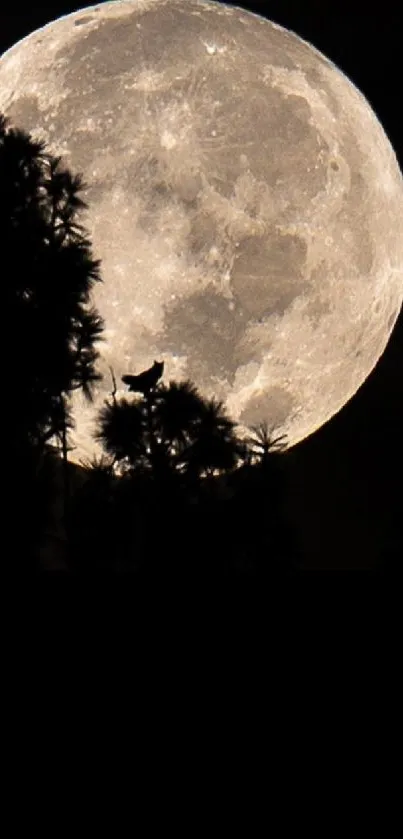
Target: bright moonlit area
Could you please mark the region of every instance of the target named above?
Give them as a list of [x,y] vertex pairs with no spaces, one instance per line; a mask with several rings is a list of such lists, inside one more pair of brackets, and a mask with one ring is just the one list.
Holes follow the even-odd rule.
[[[232,417],[245,429],[266,419],[293,445],[319,428],[347,402],[370,373],[385,347],[401,308],[403,247],[402,178],[392,146],[366,99],[336,66],[314,48],[284,28],[239,8],[197,0],[130,0],[90,7],[54,21],[13,46],[0,60],[0,108],[17,124],[39,137],[75,171],[82,172],[87,183],[88,227],[96,256],[102,260],[103,285],[95,290],[96,303],[107,324],[101,364],[104,379],[96,394],[97,406],[111,390],[110,366],[117,375],[144,370],[156,359],[164,358],[166,379],[191,378],[203,393],[223,399]],[[78,396],[75,403],[77,424],[74,457],[91,454],[94,409]]]

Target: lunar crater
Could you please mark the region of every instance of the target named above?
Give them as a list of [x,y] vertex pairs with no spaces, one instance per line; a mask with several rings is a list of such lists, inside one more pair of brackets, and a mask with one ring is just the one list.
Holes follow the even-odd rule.
[[74,26],[77,27],[85,25],[94,21],[96,19],[92,16],[84,16],[74,21]]

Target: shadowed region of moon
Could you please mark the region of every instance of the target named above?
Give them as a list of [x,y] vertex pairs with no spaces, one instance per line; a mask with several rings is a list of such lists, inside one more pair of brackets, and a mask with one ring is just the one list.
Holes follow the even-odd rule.
[[[349,194],[343,197],[343,206],[338,215],[339,221],[347,226],[353,242],[352,249],[352,258],[361,274],[368,274],[371,270],[374,258],[374,249],[373,240],[368,223],[368,214],[371,210],[368,206],[369,192],[363,176],[358,172],[354,172],[351,177]],[[354,225],[350,222],[354,218]],[[375,215],[375,207],[372,211]]]
[[243,241],[236,254],[231,276],[231,288],[236,299],[251,318],[264,317],[274,313],[284,315],[294,299],[298,297],[309,284],[303,282],[305,261],[307,249],[306,243],[296,236],[282,234],[274,230],[265,237],[263,242],[254,236]]
[[314,327],[318,327],[322,316],[330,313],[331,306],[327,294],[320,293],[320,290],[326,291],[326,283],[328,272],[328,267],[324,259],[322,262],[314,268],[310,276],[309,281],[310,286],[313,293],[307,295],[308,300],[306,308],[306,312]]
[[395,153],[368,102],[336,67],[308,43],[278,25],[238,8],[203,0],[124,0],[87,8],[52,22],[17,44],[0,58],[0,108],[18,126],[31,132],[75,172],[83,172],[89,209],[85,219],[96,257],[102,260],[103,285],[95,289],[95,302],[106,322],[106,341],[100,346],[103,379],[90,409],[79,396],[73,398],[77,424],[74,458],[97,449],[90,436],[94,414],[110,389],[109,364],[118,375],[147,368],[155,358],[164,358],[166,378],[191,377],[205,395],[223,398],[233,419],[246,426],[266,420],[293,445],[316,430],[344,405],[373,369],[397,320],[403,296],[403,185]]
[[165,315],[163,337],[158,340],[163,353],[177,352],[186,358],[186,375],[196,372],[203,379],[211,376],[215,379],[225,379],[232,387],[237,367],[236,348],[248,322],[248,318],[238,305],[231,307],[231,303],[221,295],[213,291],[197,292],[169,307]]
[[42,116],[39,106],[38,97],[31,95],[23,95],[18,100],[13,108],[13,120],[16,126],[26,124],[35,125],[35,122],[40,123]]
[[259,425],[262,421],[262,417],[269,417],[271,424],[275,427],[281,427],[292,413],[296,405],[296,401],[286,389],[279,387],[269,387],[265,391],[251,398],[246,407],[242,412],[240,418],[240,422],[246,426],[251,427]]
[[204,254],[208,254],[215,245],[217,238],[217,224],[213,215],[209,214],[206,210],[201,209],[192,214],[188,238],[189,248],[195,259],[199,258]]

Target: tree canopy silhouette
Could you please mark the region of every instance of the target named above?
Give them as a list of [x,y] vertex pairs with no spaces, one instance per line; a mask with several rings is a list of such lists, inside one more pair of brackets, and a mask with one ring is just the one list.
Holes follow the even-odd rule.
[[102,444],[107,457],[89,468],[88,479],[76,504],[72,532],[72,558],[77,567],[129,568],[147,574],[211,575],[246,573],[287,573],[289,569],[287,554],[295,550],[286,534],[287,527],[281,508],[282,479],[277,458],[281,458],[284,445],[282,437],[276,437],[266,424],[254,429],[255,436],[247,439],[238,436],[235,423],[228,418],[221,402],[203,397],[191,381],[157,383],[144,394],[117,399],[115,378],[112,370],[114,390],[98,414],[97,438]]
[[227,416],[221,402],[203,398],[191,381],[176,382],[171,381],[168,387],[161,382],[143,396],[106,402],[99,412],[97,438],[122,471],[150,473],[157,480],[180,475],[186,483],[209,474],[217,473],[235,468],[240,450],[240,444],[235,431],[235,424]]
[[[100,282],[100,261],[93,258],[90,242],[79,218],[86,205],[79,194],[85,186],[81,176],[73,174],[61,165],[61,158],[47,153],[43,143],[35,141],[28,133],[10,126],[8,119],[0,113],[0,237],[4,319],[7,338],[2,371],[3,397],[3,415],[6,445],[3,451],[3,465],[7,479],[7,519],[12,530],[12,541],[16,555],[24,556],[30,568],[52,498],[51,469],[44,465],[44,458],[49,456],[48,442],[61,444],[64,456],[65,500],[67,496],[68,478],[67,460],[68,430],[72,426],[71,397],[73,390],[80,389],[91,400],[93,387],[99,376],[95,367],[98,357],[97,342],[102,336],[103,322],[91,301],[91,293],[96,283]],[[16,529],[11,523],[21,516],[22,511],[25,527]]]
[[103,321],[89,299],[94,285],[100,281],[100,261],[93,258],[90,242],[78,217],[87,206],[79,195],[85,185],[80,175],[74,175],[61,166],[61,158],[46,153],[44,144],[33,140],[26,132],[10,127],[8,120],[0,114],[0,228],[3,282],[3,302],[9,337],[8,353],[3,377],[7,398],[8,440],[19,447],[22,439],[41,445],[53,437],[61,437],[71,422],[69,398],[73,390],[79,388],[91,399],[93,385],[98,379],[96,342],[102,337]]

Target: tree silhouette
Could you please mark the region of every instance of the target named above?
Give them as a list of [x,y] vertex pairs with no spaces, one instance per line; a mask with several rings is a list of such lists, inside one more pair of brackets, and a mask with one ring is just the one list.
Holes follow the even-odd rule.
[[196,553],[202,553],[203,539],[195,546],[195,529],[199,528],[205,484],[209,476],[224,474],[234,468],[239,458],[238,453],[239,442],[235,430],[235,425],[226,415],[221,403],[203,398],[191,381],[171,382],[167,386],[161,382],[144,395],[107,401],[99,412],[97,438],[114,465],[115,474],[120,477],[116,485],[116,499],[119,495],[116,513],[125,508],[125,520],[115,527],[120,538],[124,526],[130,538],[134,532],[137,536],[137,548],[130,547],[137,561],[147,554],[149,567],[160,570],[177,568],[187,569],[196,562]]
[[43,143],[34,142],[28,133],[9,127],[5,117],[0,115],[0,225],[5,293],[5,313],[12,344],[6,367],[6,379],[10,405],[10,426],[19,434],[25,433],[33,442],[42,444],[53,437],[60,437],[63,428],[70,423],[69,397],[74,389],[81,388],[87,397],[91,398],[93,385],[99,378],[95,366],[98,354],[95,345],[102,335],[103,323],[96,310],[90,304],[90,294],[95,284],[100,281],[100,262],[92,257],[90,243],[77,219],[78,215],[86,206],[79,193],[85,187],[81,177],[61,168],[61,159],[45,153]]
[[276,573],[288,573],[296,569],[299,558],[299,550],[293,530],[287,516],[284,504],[287,492],[286,483],[288,450],[285,435],[276,435],[276,426],[264,421],[250,429],[252,433],[244,438],[243,465],[236,476],[237,486],[234,501],[236,516],[240,520],[243,511],[244,518],[249,524],[249,531],[245,531],[239,535],[240,544],[253,544],[253,551],[261,575]]
[[[95,284],[100,281],[100,262],[92,257],[91,244],[77,218],[86,205],[79,195],[85,185],[79,175],[73,175],[61,166],[61,158],[46,153],[44,144],[33,140],[26,132],[11,127],[5,116],[0,115],[0,242],[1,246],[4,314],[8,332],[7,361],[4,365],[2,380],[7,402],[5,410],[8,467],[16,473],[23,464],[31,463],[34,451],[40,460],[50,441],[59,443],[67,460],[68,432],[72,424],[70,398],[73,390],[80,389],[91,400],[94,383],[100,378],[95,368],[98,355],[96,343],[102,336],[103,322],[95,308],[91,305],[91,293]],[[27,457],[27,446],[31,448]]]
[[254,436],[247,436],[244,441],[246,445],[245,452],[245,457],[248,463],[258,463],[264,468],[272,463],[272,454],[282,452],[286,449],[286,435],[274,436],[275,426],[270,427],[266,420],[255,426],[250,426]]
[[97,438],[103,445],[106,451],[124,470],[151,471],[153,478],[158,481],[167,476],[180,475],[186,481],[193,481],[210,474],[218,473],[234,468],[238,458],[240,444],[235,431],[235,424],[227,417],[222,404],[214,399],[205,400],[191,381],[171,382],[168,387],[161,383],[141,397],[136,397],[131,400],[124,398],[105,403],[99,414]]
[[240,450],[240,442],[235,432],[235,423],[228,418],[221,402],[213,398],[203,402],[199,415],[195,424],[193,438],[189,440],[181,455],[182,459],[186,465],[186,471],[187,475],[198,479],[203,476],[211,476],[230,471],[234,469],[239,460]]
[[219,575],[288,573],[295,559],[295,548],[282,511],[282,478],[283,438],[275,437],[266,424],[256,428],[254,437],[239,439],[220,402],[203,398],[192,381],[160,383],[141,396],[116,399],[116,381],[112,371],[114,390],[98,414],[97,437],[106,452],[103,460],[87,465],[87,478],[76,498],[70,538],[72,568],[96,570],[133,570],[137,573],[187,579],[189,575],[214,580]]

